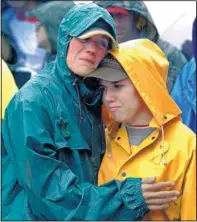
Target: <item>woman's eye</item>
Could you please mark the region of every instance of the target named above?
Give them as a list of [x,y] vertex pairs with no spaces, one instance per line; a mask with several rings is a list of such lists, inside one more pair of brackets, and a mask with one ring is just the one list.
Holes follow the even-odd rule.
[[78,40],[82,43],[86,43],[87,41],[87,39],[82,39],[78,38]]
[[97,43],[98,46],[102,48],[107,49],[108,47],[108,42],[104,41],[101,41]]

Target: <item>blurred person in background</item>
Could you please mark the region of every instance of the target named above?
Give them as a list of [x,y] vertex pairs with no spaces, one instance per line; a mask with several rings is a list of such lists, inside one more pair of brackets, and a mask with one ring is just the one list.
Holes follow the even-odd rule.
[[181,46],[181,50],[183,54],[184,54],[188,61],[193,57],[192,41],[191,41],[187,39],[188,40],[185,40]]
[[167,86],[170,93],[176,77],[180,72],[187,61],[185,57],[182,52],[168,42],[160,38],[159,33],[155,25],[151,15],[143,1],[93,1],[97,4],[102,7],[106,8],[111,15],[114,19],[116,25],[118,38],[119,43],[126,42],[126,41],[141,38],[147,38],[152,41],[156,43],[164,52],[170,64],[167,82]]
[[1,32],[1,56],[3,59],[4,60],[11,65],[13,65],[17,63],[17,61],[18,57],[17,52],[13,44],[13,43],[9,37],[5,33]]
[[182,117],[183,123],[184,123],[189,127],[196,133],[196,17],[195,19],[192,28],[192,46],[193,58],[185,65],[183,69],[178,76],[175,83],[171,93],[171,95],[182,111]]
[[2,32],[1,34],[1,38],[2,44],[1,46],[2,58],[6,63],[13,76],[13,77],[18,88],[21,88],[31,77],[33,70],[29,68],[23,66],[19,66],[18,62],[19,56],[18,50],[16,49],[17,47],[14,41],[9,36]]
[[1,13],[5,12],[10,6],[7,4],[7,0],[1,0]]
[[21,0],[15,1],[11,0],[7,0],[6,3],[9,7],[3,11],[2,16],[2,30],[12,41],[15,45],[15,49],[17,50],[18,54],[18,59],[16,67],[20,69],[22,68],[31,72],[31,75],[34,75],[38,71],[40,71],[43,67],[43,62],[46,55],[46,51],[42,49],[38,48],[37,44],[36,35],[37,19],[29,19],[25,17],[25,12],[33,9],[46,1],[41,1],[29,0],[31,1]]
[[27,18],[34,18],[38,20],[38,25],[36,29],[36,33],[38,45],[38,47],[42,48],[46,50],[47,54],[45,61],[45,63],[47,63],[54,60],[56,56],[57,52],[57,42],[58,30],[60,23],[65,15],[75,4],[73,1],[51,1],[38,6],[38,7],[25,14]]

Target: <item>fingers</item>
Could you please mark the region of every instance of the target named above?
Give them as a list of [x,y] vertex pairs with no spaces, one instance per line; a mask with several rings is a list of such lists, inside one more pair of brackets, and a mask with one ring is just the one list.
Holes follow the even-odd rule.
[[172,191],[166,191],[150,192],[144,192],[143,195],[145,200],[150,199],[154,199],[167,198],[171,198],[178,197],[180,193],[179,192],[179,191],[174,190]]
[[153,177],[145,178],[142,179],[142,184],[152,184],[156,179],[156,178],[154,175]]
[[173,198],[169,198],[155,199],[147,199],[146,202],[147,205],[159,205],[168,204],[172,202],[177,200],[177,197],[171,197]]
[[173,187],[175,184],[174,182],[158,182],[160,183],[151,184],[147,184],[143,183],[142,185],[142,189],[143,193],[145,191],[153,191],[151,192],[156,191],[158,191],[165,188]]
[[[175,183],[173,182],[162,182],[154,183],[156,179],[156,177],[150,177],[148,178],[142,179],[142,190],[143,196],[149,210],[158,210],[167,209],[165,208],[169,207],[170,203],[177,200],[177,199],[180,194],[180,192],[176,190],[168,190],[175,186]],[[166,190],[167,188],[167,192]]]
[[169,207],[169,204],[165,204],[161,205],[148,205],[149,210],[154,210],[152,211],[157,210],[161,210],[165,209]]
[[150,209],[148,210],[160,210],[165,209],[170,206],[169,205],[171,202],[176,201],[178,196],[181,193],[178,191],[161,191],[157,192],[144,192],[143,195],[148,208]]

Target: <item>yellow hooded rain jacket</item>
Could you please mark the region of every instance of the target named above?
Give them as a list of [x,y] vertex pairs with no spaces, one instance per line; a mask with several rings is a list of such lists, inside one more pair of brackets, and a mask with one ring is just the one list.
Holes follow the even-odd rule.
[[120,63],[128,75],[134,85],[153,115],[153,118],[149,126],[157,129],[150,135],[138,146],[131,147],[126,129],[121,124],[114,121],[109,121],[107,125],[106,134],[106,138],[107,150],[103,159],[99,174],[98,184],[101,185],[113,179],[119,180],[123,180],[127,177],[140,177],[144,178],[152,176],[157,176],[157,182],[162,181],[176,181],[175,189],[179,190],[181,194],[176,202],[172,203],[166,210],[150,211],[145,216],[145,220],[196,220],[196,138],[194,133],[187,127],[181,123],[180,115],[181,111],[168,93],[166,86],[166,82],[168,69],[168,62],[164,54],[156,44],[146,39],[139,39],[120,44],[120,48],[115,51],[109,51]]

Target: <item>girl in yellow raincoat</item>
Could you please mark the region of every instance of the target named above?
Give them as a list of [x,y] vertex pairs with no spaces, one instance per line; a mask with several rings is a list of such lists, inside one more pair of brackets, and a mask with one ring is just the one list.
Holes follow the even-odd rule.
[[145,220],[196,220],[196,138],[194,133],[181,122],[180,115],[181,111],[168,93],[166,85],[166,81],[169,64],[164,54],[156,44],[146,39],[139,39],[120,44],[120,48],[110,52],[111,57],[105,59],[97,70],[89,74],[84,80],[87,86],[91,78],[99,80],[98,83],[104,88],[103,97],[103,104],[114,118],[107,123],[106,136],[107,150],[102,161],[98,181],[99,185],[115,179],[121,181],[128,177],[147,177],[153,175],[157,175],[157,181],[175,181],[175,188],[181,192],[181,194],[176,201],[171,203],[167,209],[148,212],[145,216]]

